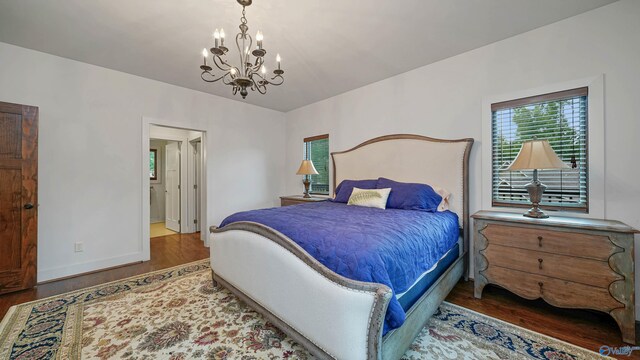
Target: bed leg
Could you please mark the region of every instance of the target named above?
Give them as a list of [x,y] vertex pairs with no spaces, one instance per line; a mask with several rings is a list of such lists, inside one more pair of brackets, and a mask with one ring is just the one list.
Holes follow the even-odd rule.
[[215,279],[215,275],[213,269],[211,269],[212,281],[212,283],[215,289],[216,286],[217,288],[219,284],[218,283]]
[[469,281],[469,260],[466,256],[463,261],[464,262],[463,275],[464,281],[467,282]]

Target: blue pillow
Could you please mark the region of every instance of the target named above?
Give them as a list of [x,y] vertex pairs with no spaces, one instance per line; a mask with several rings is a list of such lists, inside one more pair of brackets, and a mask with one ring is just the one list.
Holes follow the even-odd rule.
[[332,200],[335,202],[347,203],[352,192],[354,187],[362,189],[376,189],[377,184],[379,180],[373,179],[368,179],[366,180],[343,180],[337,187],[335,192],[337,196]]
[[430,212],[436,212],[441,201],[442,197],[434,191],[432,187],[426,184],[397,182],[386,178],[378,178],[377,189],[388,188],[392,189],[387,202],[387,208],[425,211]]

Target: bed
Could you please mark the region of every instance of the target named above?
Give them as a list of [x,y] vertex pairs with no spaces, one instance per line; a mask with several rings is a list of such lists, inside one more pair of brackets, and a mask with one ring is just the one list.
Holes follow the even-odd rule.
[[[335,265],[331,254],[340,251],[364,259],[378,260],[375,252],[361,253],[352,243],[353,234],[344,229],[357,225],[358,219],[377,224],[369,232],[362,230],[363,236],[373,237],[392,223],[402,224],[405,217],[421,216],[406,210],[380,210],[327,202],[293,206],[288,209],[268,209],[232,215],[220,228],[211,228],[211,265],[214,282],[225,287],[321,359],[397,359],[401,357],[442,301],[460,279],[467,274],[469,230],[468,201],[468,161],[473,139],[445,140],[416,135],[388,135],[367,141],[349,150],[332,153],[334,186],[346,179],[371,179],[385,177],[400,181],[437,185],[451,191],[448,214],[406,220],[421,224],[430,222],[447,228],[453,239],[428,243],[422,247],[409,248],[403,256],[427,253],[432,245],[440,243],[439,249],[429,256],[434,264],[420,275],[398,280],[375,275],[369,276],[359,268],[352,269],[341,263]],[[391,237],[373,243],[382,248],[386,243],[403,241],[410,236],[421,237],[419,228],[416,234],[388,232]],[[323,252],[318,243],[330,244],[332,250]],[[307,221],[308,226],[291,227],[297,221]],[[309,217],[323,220],[311,223]]]

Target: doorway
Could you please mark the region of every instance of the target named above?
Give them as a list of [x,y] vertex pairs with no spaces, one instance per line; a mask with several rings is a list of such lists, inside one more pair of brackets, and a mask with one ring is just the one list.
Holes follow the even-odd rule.
[[[157,125],[151,122],[147,124],[142,124],[148,127],[148,132],[143,131],[143,138],[146,138],[146,148],[143,155],[145,178],[143,182],[145,189],[143,195],[143,220],[147,225],[143,232],[143,253],[147,252],[153,240],[162,238],[162,242],[173,241],[180,242],[180,234],[188,234],[199,233],[202,218],[206,210],[202,206],[204,197],[206,193],[206,170],[204,149],[205,139],[205,132],[196,130]],[[195,235],[202,240],[205,236]]]

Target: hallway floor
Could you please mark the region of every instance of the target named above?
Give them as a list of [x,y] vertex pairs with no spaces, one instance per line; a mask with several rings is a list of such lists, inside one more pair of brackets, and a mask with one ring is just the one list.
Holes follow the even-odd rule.
[[173,235],[177,234],[176,232],[171,230],[167,228],[164,222],[160,222],[158,223],[154,223],[150,224],[150,238],[154,238],[156,237]]

